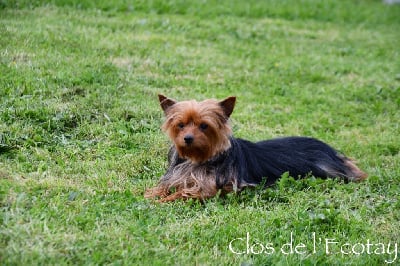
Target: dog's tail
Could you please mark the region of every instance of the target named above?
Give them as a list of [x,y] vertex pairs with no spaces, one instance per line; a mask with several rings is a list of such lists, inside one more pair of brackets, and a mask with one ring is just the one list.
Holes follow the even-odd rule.
[[346,170],[346,176],[349,181],[357,182],[366,179],[368,176],[368,174],[359,169],[356,165],[354,160],[348,158],[343,156],[341,159],[343,160],[344,164],[344,165],[347,169]]
[[350,159],[345,156],[340,154],[336,154],[335,163],[329,162],[330,163],[323,162],[325,163],[319,163],[318,166],[321,169],[326,173],[327,177],[340,177],[347,181],[357,182],[363,180],[367,178],[368,174],[359,169],[356,165],[354,160]]

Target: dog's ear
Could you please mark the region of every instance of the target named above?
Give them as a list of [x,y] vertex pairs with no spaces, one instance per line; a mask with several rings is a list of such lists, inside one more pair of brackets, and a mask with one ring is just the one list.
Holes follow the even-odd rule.
[[163,109],[164,113],[166,113],[167,109],[168,109],[177,102],[178,101],[176,101],[172,99],[168,98],[165,96],[161,94],[158,95],[158,96],[161,108]]
[[232,96],[231,96],[219,102],[219,104],[222,108],[226,116],[226,117],[230,117],[230,116],[232,113],[235,105],[236,99],[236,97]]

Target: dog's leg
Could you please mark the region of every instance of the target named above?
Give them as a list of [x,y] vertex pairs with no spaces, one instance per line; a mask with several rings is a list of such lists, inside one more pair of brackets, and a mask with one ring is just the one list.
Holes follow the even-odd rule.
[[158,186],[147,190],[146,191],[144,195],[145,198],[153,198],[157,197],[164,198],[168,196],[168,191],[163,187]]

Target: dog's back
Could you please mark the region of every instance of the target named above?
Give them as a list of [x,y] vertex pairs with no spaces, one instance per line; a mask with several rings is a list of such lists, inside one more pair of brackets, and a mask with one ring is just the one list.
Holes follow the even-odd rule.
[[367,175],[363,172],[348,158],[342,155],[327,144],[314,138],[302,137],[285,137],[253,143],[242,139],[233,139],[234,147],[237,151],[247,169],[247,175],[243,176],[243,181],[247,183],[260,183],[263,178],[267,178],[266,185],[270,185],[280,178],[283,173],[288,172],[290,176],[297,178],[311,175],[322,178],[333,177],[338,177],[350,181],[356,181],[364,179]]

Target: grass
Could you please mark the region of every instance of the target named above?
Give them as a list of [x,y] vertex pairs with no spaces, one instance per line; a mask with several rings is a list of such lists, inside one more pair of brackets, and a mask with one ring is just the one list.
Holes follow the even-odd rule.
[[[77,264],[150,265],[366,265],[399,264],[400,259],[393,246],[399,243],[400,120],[399,6],[386,6],[379,1],[183,1],[55,1],[15,1],[0,1],[0,261],[5,265]],[[287,135],[305,135],[319,138],[358,160],[360,167],[371,175],[365,183],[344,184],[335,180],[310,179],[298,181],[286,176],[275,187],[266,190],[258,189],[209,200],[203,204],[190,201],[159,205],[142,198],[145,188],[154,185],[165,170],[168,141],[159,128],[163,118],[155,96],[160,92],[178,99],[238,96],[238,102],[232,118],[235,136],[255,140]],[[288,255],[291,234],[296,251]],[[234,254],[229,248],[230,242],[232,250],[250,254]]]

